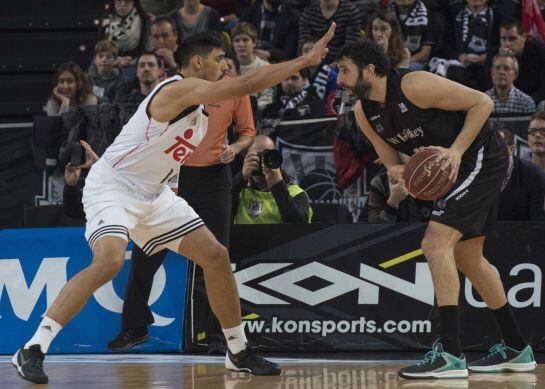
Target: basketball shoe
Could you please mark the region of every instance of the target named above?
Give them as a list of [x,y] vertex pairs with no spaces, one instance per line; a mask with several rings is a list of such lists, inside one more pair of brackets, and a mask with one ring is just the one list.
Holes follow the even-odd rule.
[[145,342],[149,339],[148,331],[146,326],[133,329],[123,330],[119,333],[115,339],[111,341],[107,344],[108,349],[119,352],[127,350],[133,347],[138,344]]
[[41,345],[33,345],[26,349],[25,350],[23,345],[12,357],[11,362],[16,368],[20,377],[28,381],[38,384],[44,384],[48,383],[48,377],[43,370],[43,362],[45,355],[41,350]]
[[230,370],[241,372],[247,372],[256,375],[278,375],[282,372],[278,365],[265,359],[250,348],[250,346],[247,342],[245,349],[234,355],[228,348],[227,351],[225,363],[225,367]]
[[400,369],[399,374],[401,377],[411,379],[425,379],[448,378],[466,378],[468,374],[465,357],[462,353],[461,357],[457,357],[444,351],[441,342],[440,344],[438,339],[432,346],[432,350],[425,355],[424,359],[417,364]]
[[529,372],[535,370],[536,364],[530,344],[520,351],[507,346],[503,341],[495,345],[489,350],[489,354],[483,358],[473,362],[468,365],[468,369],[472,372],[494,373],[505,372]]

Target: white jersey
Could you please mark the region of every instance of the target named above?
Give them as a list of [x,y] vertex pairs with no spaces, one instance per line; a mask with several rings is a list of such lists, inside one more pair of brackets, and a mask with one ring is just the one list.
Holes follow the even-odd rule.
[[181,76],[177,75],[160,82],[142,102],[135,113],[121,131],[114,141],[107,149],[101,159],[117,171],[137,189],[151,195],[158,195],[171,178],[179,174],[179,168],[188,158],[205,136],[207,129],[208,118],[203,105],[189,107],[169,122],[159,122],[152,118],[149,112],[149,105],[152,98],[164,85],[181,80]]

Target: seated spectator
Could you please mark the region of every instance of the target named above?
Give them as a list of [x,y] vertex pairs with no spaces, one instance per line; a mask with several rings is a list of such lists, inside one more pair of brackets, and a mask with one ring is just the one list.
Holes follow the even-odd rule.
[[401,27],[402,34],[405,38],[405,45],[409,50],[411,54],[409,69],[414,70],[422,70],[426,68],[429,60],[432,49],[436,43],[438,32],[431,13],[422,0],[395,0],[390,6],[390,10],[394,13]]
[[92,87],[93,93],[103,102],[117,104],[123,96],[127,94],[129,89],[129,83],[127,79],[121,75],[119,70],[115,65],[116,60],[118,55],[118,51],[116,43],[108,40],[102,40],[95,45],[93,59],[93,63],[88,70],[87,75],[88,80]]
[[308,69],[303,69],[289,77],[281,83],[281,95],[272,103],[266,106],[262,113],[262,133],[269,135],[274,131],[281,120],[296,120],[306,118],[323,116],[326,112],[323,102],[315,93],[313,88],[307,88],[308,84]]
[[429,220],[433,207],[433,202],[420,200],[409,195],[403,180],[397,182],[393,182],[387,173],[383,172],[378,174],[371,180],[367,205],[367,221],[364,214],[363,220],[371,224],[405,222],[424,222]]
[[[338,72],[336,68],[330,66],[322,62],[322,64],[317,66],[309,67],[309,83],[311,88],[313,88],[316,95],[326,103],[333,98],[338,88],[337,81]],[[308,37],[303,40],[301,46],[299,55],[304,55],[311,51],[318,39],[315,37]]]
[[490,68],[492,58],[498,53],[514,55],[517,58],[519,66],[519,73],[514,85],[523,92],[531,96],[537,104],[545,99],[545,58],[545,45],[535,40],[527,40],[524,33],[524,29],[520,21],[512,19],[501,22],[500,27],[500,46],[493,49],[487,57],[489,59],[488,68]]
[[72,166],[69,162],[65,167],[65,185],[63,191],[63,206],[64,212],[67,216],[78,219],[84,219],[85,215],[82,200],[82,182],[80,182],[80,178],[82,169],[89,169],[99,158],[88,143],[82,140],[78,141],[83,147],[85,151],[85,163],[80,166]]
[[[254,49],[255,50],[257,42],[257,30],[252,24],[244,22],[239,22],[231,31],[231,37],[235,53],[240,64],[240,73],[244,74],[250,70],[269,65],[269,63],[255,55]],[[259,111],[262,111],[266,105],[272,103],[274,92],[272,88],[269,88],[257,94],[258,106]]]
[[120,100],[119,105],[122,111],[123,115],[122,123],[125,125],[135,112],[140,104],[155,87],[159,81],[160,68],[159,65],[159,57],[154,53],[146,53],[138,57],[136,64],[136,77],[138,81],[138,88],[134,90],[129,94],[125,96]]
[[170,77],[178,73],[179,66],[175,58],[175,54],[178,48],[178,33],[175,25],[171,18],[163,17],[158,17],[152,22],[151,29],[151,37],[153,45],[153,49],[157,55],[162,61],[162,64],[167,77]]
[[297,52],[299,11],[288,5],[284,4],[284,0],[263,0],[257,2],[253,5],[242,12],[239,21],[251,23],[257,26],[258,34],[257,47],[254,53],[261,58],[273,62],[294,58]]
[[491,7],[487,6],[487,0],[467,0],[467,6],[459,12],[453,20],[448,22],[446,27],[444,51],[447,57],[459,61],[458,65],[451,64],[448,70],[447,77],[470,87],[480,90],[484,90],[486,85],[486,77],[485,70],[486,54],[492,45],[494,38],[494,24],[495,16]]
[[232,191],[233,197],[234,224],[263,224],[286,223],[311,223],[312,211],[307,193],[297,185],[293,183],[291,179],[281,168],[275,169],[269,169],[262,164],[260,168],[260,157],[257,155],[267,149],[275,149],[275,144],[268,136],[258,135],[255,139],[253,145],[249,148],[244,161],[242,172],[233,177],[233,187]]
[[493,86],[494,87],[485,92],[491,98],[494,103],[493,114],[520,113],[531,113],[535,112],[536,107],[532,98],[524,93],[514,86],[514,82],[518,76],[519,68],[517,59],[513,56],[508,54],[499,54],[494,57],[491,71]]
[[545,112],[536,112],[531,118],[529,123],[528,134],[528,144],[530,149],[531,155],[531,162],[538,166],[545,172]]
[[77,63],[70,61],[60,66],[55,73],[54,78],[52,95],[48,98],[46,105],[46,110],[47,116],[58,116],[68,111],[70,107],[81,105],[97,105],[98,101],[97,97],[93,95],[89,84],[82,69]]
[[356,6],[350,1],[346,0],[320,0],[320,1],[305,8],[299,20],[299,47],[301,47],[304,40],[310,37],[322,36],[329,28],[332,22],[336,22],[336,26],[335,35],[328,45],[329,51],[325,59],[325,64],[330,64],[336,61],[336,57],[340,50],[345,44],[355,42],[360,38],[361,16],[360,12]]
[[371,15],[369,19],[366,33],[369,38],[374,41],[387,53],[392,67],[399,68],[408,68],[410,63],[411,53],[404,44],[403,40],[403,36],[397,20],[393,14],[389,12],[381,10]]
[[226,52],[225,57],[226,62],[228,66],[227,75],[232,78],[240,75],[240,64],[236,56],[236,55],[231,52]]
[[545,172],[533,163],[521,160],[514,155],[514,138],[512,133],[506,129],[497,130],[508,145],[509,155],[509,165],[507,175],[502,186],[501,191],[498,216],[498,220],[503,221],[545,221]]
[[137,57],[140,52],[150,48],[147,27],[147,20],[144,13],[141,9],[137,0],[112,0],[113,5],[109,7],[106,15],[102,18],[98,33],[99,40],[108,40],[116,42],[119,50],[118,65],[122,67],[132,65],[133,59]]
[[223,28],[220,15],[218,11],[208,6],[201,4],[200,0],[184,0],[181,8],[172,16],[178,32],[178,44],[180,44],[187,38],[197,33],[209,30],[214,30],[221,32]]

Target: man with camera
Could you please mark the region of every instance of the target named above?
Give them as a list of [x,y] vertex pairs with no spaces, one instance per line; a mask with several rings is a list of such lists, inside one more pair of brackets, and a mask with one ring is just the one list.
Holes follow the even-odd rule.
[[287,223],[310,223],[312,216],[312,211],[307,193],[300,187],[281,169],[282,155],[276,150],[275,145],[271,138],[263,135],[255,136],[253,145],[248,149],[241,172],[233,178],[233,198],[234,224],[264,224]]

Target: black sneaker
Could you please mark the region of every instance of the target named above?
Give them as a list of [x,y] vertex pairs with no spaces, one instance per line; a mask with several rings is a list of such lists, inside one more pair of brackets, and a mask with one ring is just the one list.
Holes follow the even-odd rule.
[[134,329],[124,330],[120,332],[116,338],[107,344],[107,348],[113,351],[125,351],[133,347],[138,344],[145,342],[149,339],[148,331],[146,326]]
[[483,358],[473,362],[468,365],[468,369],[472,372],[492,373],[511,372],[529,372],[536,369],[536,364],[531,346],[527,346],[520,351],[507,346],[503,340],[498,344],[494,345],[489,351],[489,354]]
[[444,351],[442,345],[439,341],[436,341],[432,347],[432,351],[428,352],[422,361],[415,365],[406,367],[399,370],[399,375],[404,378],[413,379],[426,379],[449,378],[466,378],[468,374],[465,357],[462,353],[461,357],[457,357]]
[[250,344],[246,344],[246,349],[234,355],[228,348],[225,362],[225,366],[227,369],[239,372],[248,372],[254,375],[280,375],[281,371],[278,365],[265,359],[250,348]]
[[227,347],[226,342],[224,336],[221,336],[215,335],[210,337],[210,339],[207,351],[208,355],[226,355],[227,351]]
[[41,345],[33,345],[26,349],[25,350],[23,345],[12,357],[11,362],[17,370],[20,377],[28,381],[38,384],[44,384],[48,383],[48,377],[43,370],[43,362],[45,355],[41,350]]

